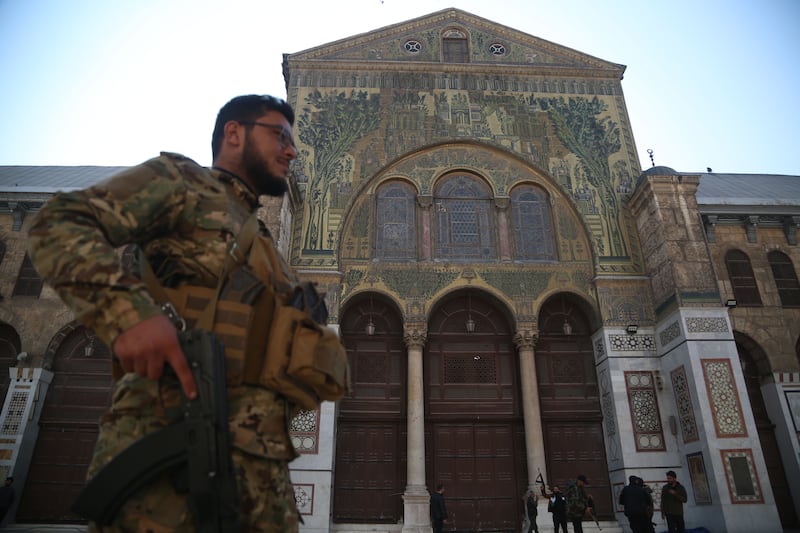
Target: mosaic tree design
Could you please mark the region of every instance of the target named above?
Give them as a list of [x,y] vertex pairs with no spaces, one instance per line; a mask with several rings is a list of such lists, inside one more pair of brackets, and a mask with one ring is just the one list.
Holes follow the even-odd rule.
[[595,97],[590,100],[583,98],[571,98],[567,101],[562,97],[557,98],[539,98],[539,106],[546,111],[561,142],[577,156],[588,180],[603,195],[603,203],[607,210],[603,219],[604,228],[607,233],[610,251],[600,250],[601,255],[620,256],[628,256],[627,247],[620,226],[620,202],[612,179],[608,157],[621,149],[620,132],[618,125],[608,117],[600,117],[600,114],[607,110],[609,106]]
[[307,207],[304,224],[303,246],[304,250],[332,250],[332,241],[324,231],[329,210],[331,188],[345,180],[349,163],[347,156],[356,142],[378,127],[380,122],[380,100],[378,95],[371,95],[365,91],[351,91],[349,95],[344,92],[332,92],[325,94],[315,91],[307,96],[298,123],[299,138],[304,144],[313,148],[313,159],[306,165],[309,178],[305,194]]

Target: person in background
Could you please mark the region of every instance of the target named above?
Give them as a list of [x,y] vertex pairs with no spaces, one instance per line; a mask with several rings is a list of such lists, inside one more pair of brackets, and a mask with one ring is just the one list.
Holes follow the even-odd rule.
[[683,514],[683,505],[687,500],[687,493],[685,487],[679,483],[675,472],[671,470],[666,473],[667,483],[662,487],[661,498],[661,509],[662,517],[666,518],[669,533],[685,533],[685,528]]
[[632,474],[629,478],[629,484],[621,490],[618,503],[624,507],[624,514],[628,517],[631,529],[633,533],[649,533],[649,521],[646,514],[647,506],[652,504],[652,500],[648,494],[644,491],[642,484],[638,483],[640,478]]
[[552,487],[553,492],[548,501],[548,511],[552,513],[552,515],[554,526],[554,533],[558,533],[560,526],[564,533],[568,533],[567,528],[567,520],[566,501],[557,484]]
[[647,505],[645,509],[645,513],[647,518],[647,527],[646,531],[649,533],[656,533],[655,528],[656,524],[652,521],[654,513],[654,502],[652,497],[653,491],[649,485],[645,484],[642,478],[637,478],[637,484],[640,485],[647,494],[649,498],[649,505]]
[[576,481],[570,484],[568,488],[566,500],[567,504],[567,518],[572,522],[574,533],[583,533],[582,522],[589,506],[589,497],[586,493],[584,488],[587,482],[586,476],[582,474],[577,476]]
[[15,490],[12,486],[14,481],[13,477],[10,476],[5,479],[4,485],[0,489],[0,524],[2,524],[15,499]]
[[[208,169],[179,154],[165,153],[84,190],[58,193],[39,211],[30,230],[29,253],[37,271],[73,311],[76,318],[113,349],[115,388],[111,409],[103,416],[87,477],[92,478],[119,453],[145,435],[175,423],[174,413],[181,404],[181,388],[188,399],[197,398],[197,387],[180,344],[176,327],[141,278],[124,267],[117,249],[136,244],[163,287],[179,288],[184,285],[216,288],[229,251],[246,220],[259,208],[259,195],[281,197],[288,189],[290,163],[297,155],[292,130],[294,111],[286,101],[267,95],[244,95],[232,99],[219,110],[211,139],[213,166]],[[287,415],[295,408],[285,398],[249,378],[227,386],[229,424],[242,530],[297,533],[299,518],[287,464],[297,456],[288,434]],[[160,474],[129,496],[106,531],[156,531],[160,533],[197,531],[186,493],[172,471]],[[89,531],[98,531],[100,525],[91,523]],[[168,364],[175,377],[163,373]]]
[[530,489],[525,499],[525,505],[529,524],[528,533],[534,532],[538,533],[538,527],[536,521],[538,515],[537,502],[537,497],[534,491]]
[[442,533],[444,522],[448,519],[448,515],[444,498],[445,488],[443,484],[439,483],[436,488],[436,492],[433,493],[430,498],[430,509],[431,521],[433,529],[433,533]]

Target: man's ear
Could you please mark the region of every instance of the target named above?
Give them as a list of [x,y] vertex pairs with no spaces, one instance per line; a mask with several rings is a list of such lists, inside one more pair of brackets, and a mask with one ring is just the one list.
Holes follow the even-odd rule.
[[245,126],[237,121],[231,120],[226,123],[224,127],[224,142],[228,144],[232,147],[239,147],[245,144]]

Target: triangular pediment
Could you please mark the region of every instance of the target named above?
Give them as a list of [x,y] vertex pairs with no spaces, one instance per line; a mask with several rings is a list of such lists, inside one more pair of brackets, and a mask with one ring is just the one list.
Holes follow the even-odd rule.
[[[287,59],[292,62],[321,61],[334,68],[336,63],[391,63],[399,67],[404,63],[444,64],[464,68],[474,65],[484,69],[491,66],[504,67],[607,71],[620,78],[626,67],[597,58],[471,14],[455,8],[449,8],[431,14],[288,55]],[[465,62],[448,62],[444,58],[442,41],[449,38],[464,41],[467,45]]]

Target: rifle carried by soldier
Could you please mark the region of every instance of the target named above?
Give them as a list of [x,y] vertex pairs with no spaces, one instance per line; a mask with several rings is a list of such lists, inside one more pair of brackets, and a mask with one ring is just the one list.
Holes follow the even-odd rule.
[[225,378],[225,360],[223,347],[214,334],[203,330],[191,330],[179,333],[180,342],[198,387],[198,397],[193,402],[183,397],[182,420],[159,431],[147,435],[124,450],[90,480],[73,505],[72,511],[102,526],[110,524],[125,501],[140,488],[168,469],[178,469],[181,486],[187,487],[189,505],[198,531],[234,533],[239,531],[239,509],[235,475],[231,458]]

